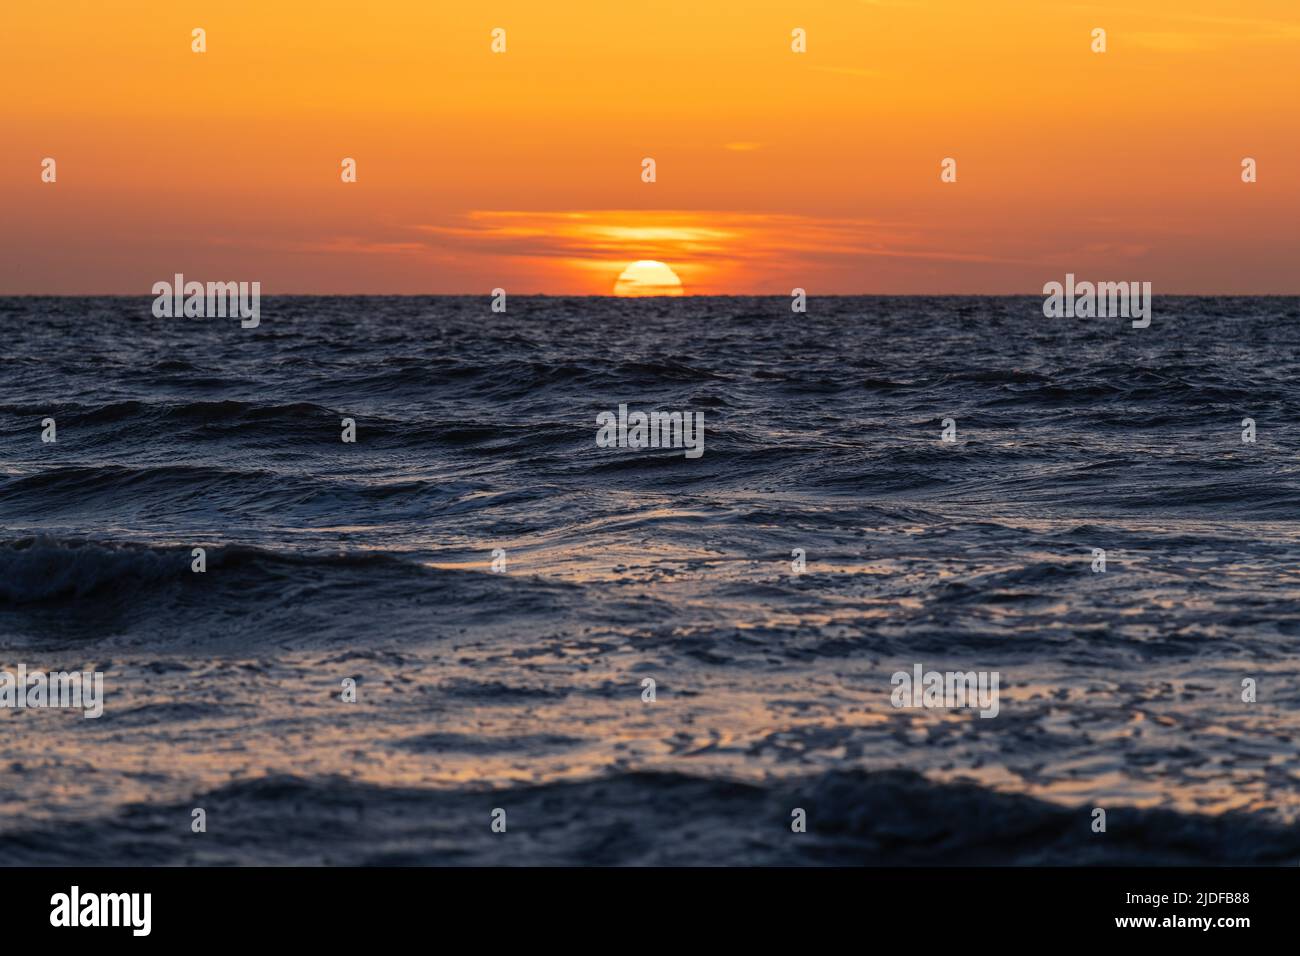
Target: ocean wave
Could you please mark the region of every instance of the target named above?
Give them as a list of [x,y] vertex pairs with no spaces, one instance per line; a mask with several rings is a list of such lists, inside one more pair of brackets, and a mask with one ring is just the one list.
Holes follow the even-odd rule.
[[487,572],[434,567],[416,557],[365,551],[332,553],[275,551],[246,545],[204,545],[205,572],[193,571],[193,546],[163,546],[38,536],[0,542],[0,608],[51,603],[85,608],[96,605],[131,605],[149,599],[142,612],[184,615],[197,602],[249,613],[290,613],[293,599],[312,597],[311,618],[330,610],[340,614],[340,626],[350,626],[368,614],[364,606],[344,614],[354,595],[347,588],[373,588],[390,602],[395,593],[404,599],[389,609],[397,611],[402,603],[418,614],[443,598],[457,608],[456,620],[472,620],[474,607],[485,599],[509,596],[517,600],[527,593],[535,602],[545,593],[562,594],[573,586],[521,578],[507,579]]
[[188,553],[179,549],[166,549],[130,544],[96,543],[33,537],[0,542],[0,605],[30,604],[60,599],[79,600],[104,589],[126,587],[136,589],[175,579],[188,568]]
[[[1169,865],[1293,865],[1300,852],[1300,826],[1282,827],[1244,813],[1210,817],[1112,805],[1104,837],[1092,832],[1091,807],[1066,807],[961,783],[940,785],[908,771],[828,772],[812,778],[775,780],[764,784],[667,772],[620,772],[596,779],[497,789],[432,790],[382,786],[339,779],[271,776],[237,782],[175,802],[133,803],[111,817],[42,828],[9,827],[0,836],[0,861],[11,866],[188,865],[409,865],[712,866],[724,861],[778,866]],[[196,843],[184,825],[196,805],[221,822]],[[508,831],[523,838],[504,841],[484,824],[493,808],[505,809]],[[806,833],[791,833],[792,807],[806,811]]]

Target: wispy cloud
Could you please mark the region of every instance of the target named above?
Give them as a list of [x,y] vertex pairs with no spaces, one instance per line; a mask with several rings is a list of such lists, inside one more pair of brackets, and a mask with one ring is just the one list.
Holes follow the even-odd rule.
[[839,75],[861,77],[878,77],[882,75],[879,71],[864,68],[854,67],[813,65],[810,69],[817,72],[821,72]]
[[[1108,6],[1095,4],[1068,4],[1065,8],[1100,14],[1112,15],[1121,14],[1127,19],[1135,18],[1161,20],[1220,28],[1212,30],[1184,31],[1178,34],[1185,38],[1196,36],[1195,48],[1207,48],[1229,40],[1300,40],[1300,20],[1278,20],[1258,17],[1206,14],[1174,9],[1161,10],[1141,9],[1136,10],[1125,6]],[[1172,31],[1151,31],[1138,34],[1149,39],[1156,38],[1168,48],[1173,44]],[[1192,48],[1186,45],[1194,42],[1187,38],[1182,48]]]
[[638,258],[666,261],[697,286],[723,285],[736,275],[767,277],[837,268],[865,258],[911,259],[938,262],[985,263],[1009,261],[995,256],[946,248],[941,239],[912,224],[876,220],[740,213],[725,211],[635,210],[604,210],[596,211],[474,211],[449,224],[422,224],[411,227],[433,251],[455,250],[458,254],[550,262],[556,270],[587,270],[607,274]]

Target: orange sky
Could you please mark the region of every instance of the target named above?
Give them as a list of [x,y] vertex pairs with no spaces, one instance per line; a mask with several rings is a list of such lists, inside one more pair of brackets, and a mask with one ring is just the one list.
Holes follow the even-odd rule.
[[[560,0],[152,1],[3,3],[0,26],[0,293],[148,293],[158,279],[261,280],[264,292],[607,293],[630,261],[666,261],[692,293],[973,293],[1032,292],[1069,271],[1090,279],[1151,281],[1156,292],[1300,293],[1300,1],[1138,0],[1070,4],[1045,0]],[[1241,159],[1258,160],[1259,182],[1241,183]],[[1107,29],[1108,53],[1090,52],[1092,28]],[[342,158],[357,159],[358,183],[340,182]],[[940,183],[942,158],[957,159],[958,182]],[[192,28],[207,30],[208,53],[190,52]],[[506,28],[507,53],[490,52],[492,28]],[[41,160],[56,158],[58,182],[41,183]],[[642,157],[657,160],[657,182],[641,182]],[[790,51],[793,28],[807,30],[807,53]]]

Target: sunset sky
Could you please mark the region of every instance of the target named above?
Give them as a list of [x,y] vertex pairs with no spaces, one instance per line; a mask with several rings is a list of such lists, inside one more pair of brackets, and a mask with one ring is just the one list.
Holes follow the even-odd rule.
[[[1135,0],[1073,4],[1030,0],[657,0],[441,0],[5,3],[0,18],[0,293],[148,293],[158,279],[257,280],[271,293],[611,293],[621,272],[637,259],[665,262],[691,293],[1000,293],[1033,292],[1069,271],[1090,279],[1151,281],[1156,293],[1300,293],[1300,4],[1295,0]],[[1242,158],[1258,160],[1258,183],[1241,182]],[[957,183],[940,182],[942,158],[957,159]],[[342,158],[356,158],[358,182],[340,182]],[[207,53],[191,53],[192,28],[207,30]],[[57,160],[57,183],[41,182],[42,158]],[[1094,27],[1107,30],[1107,53],[1090,51]],[[807,30],[807,53],[791,52],[792,29]],[[494,27],[506,29],[507,52],[491,52]],[[657,182],[642,182],[642,158],[656,160]]]

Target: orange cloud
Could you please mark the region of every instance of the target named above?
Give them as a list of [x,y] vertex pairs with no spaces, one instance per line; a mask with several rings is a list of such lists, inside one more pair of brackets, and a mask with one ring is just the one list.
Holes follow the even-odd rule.
[[878,221],[711,211],[657,210],[607,210],[603,211],[480,211],[469,213],[457,225],[424,225],[415,227],[432,249],[466,252],[499,260],[546,261],[553,288],[597,294],[609,293],[619,273],[632,261],[647,259],[666,263],[680,276],[689,294],[729,293],[741,290],[787,293],[794,285],[811,286],[865,258],[915,259],[930,262],[992,263],[999,258],[978,252],[930,247],[935,240],[913,226]]

